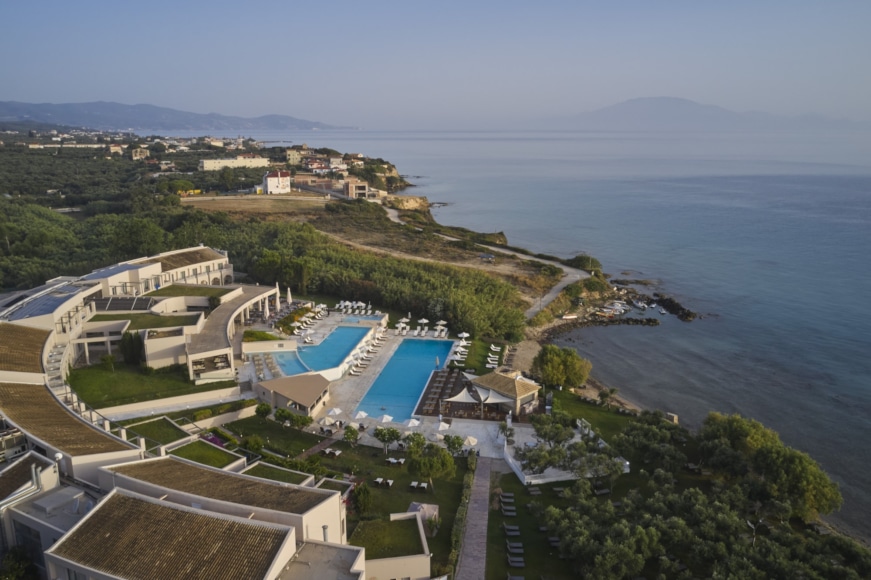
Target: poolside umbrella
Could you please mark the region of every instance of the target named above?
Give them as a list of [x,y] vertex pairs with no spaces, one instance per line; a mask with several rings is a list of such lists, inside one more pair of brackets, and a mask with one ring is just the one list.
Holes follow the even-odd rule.
[[298,327],[302,325],[303,324],[297,321],[295,321],[291,323],[291,326],[296,327]]
[[361,420],[369,416],[365,411],[358,411],[354,416],[355,419]]
[[444,435],[440,433],[434,433],[432,438],[431,436],[431,440],[436,441],[443,441],[444,439]]
[[462,333],[458,333],[457,336],[462,339],[464,339],[470,336],[470,334],[466,332],[460,332]]
[[419,425],[420,425],[420,421],[416,419],[412,418],[413,419],[406,420],[403,424],[408,427],[415,427]]
[[417,320],[418,324],[428,324],[429,322],[429,320],[424,318]]
[[388,423],[392,421],[393,417],[389,415],[385,414],[378,417],[377,420],[382,423]]
[[328,412],[329,417],[330,416],[335,416],[339,415],[343,413],[343,409],[336,407],[335,408],[331,408]]
[[471,436],[467,436],[463,442],[464,447],[465,446],[472,446],[476,445],[478,441],[475,437]]
[[336,421],[331,417],[328,416],[321,419],[320,424],[323,425],[329,426],[334,425]]
[[447,324],[447,321],[441,320],[437,322],[436,321],[436,325],[441,326],[443,326]]
[[405,317],[401,319],[400,318],[399,322],[404,324],[410,322],[410,318],[406,317]]
[[449,424],[444,422],[440,422],[438,427],[438,431],[444,431],[450,429],[450,425]]

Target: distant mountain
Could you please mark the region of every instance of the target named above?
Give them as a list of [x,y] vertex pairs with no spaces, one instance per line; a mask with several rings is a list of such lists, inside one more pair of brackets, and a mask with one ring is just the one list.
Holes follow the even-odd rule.
[[253,118],[227,116],[214,113],[206,114],[194,113],[150,105],[128,105],[111,102],[101,102],[54,104],[47,103],[35,104],[0,100],[0,120],[15,121],[29,120],[39,122],[90,128],[102,130],[122,130],[134,129],[209,131],[282,130],[340,129],[344,128],[282,115],[269,115]]
[[590,112],[583,113],[570,117],[549,119],[545,123],[548,127],[575,130],[610,131],[746,131],[773,130],[777,131],[814,130],[869,130],[868,124],[816,116],[788,117],[756,112],[739,113],[718,106],[701,104],[687,99],[668,97],[653,97],[633,99]]

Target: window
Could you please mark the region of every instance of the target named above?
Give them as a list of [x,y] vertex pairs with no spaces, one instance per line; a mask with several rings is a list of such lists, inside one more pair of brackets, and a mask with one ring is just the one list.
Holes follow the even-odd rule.
[[86,574],[75,571],[76,570],[67,569],[67,580],[89,580]]

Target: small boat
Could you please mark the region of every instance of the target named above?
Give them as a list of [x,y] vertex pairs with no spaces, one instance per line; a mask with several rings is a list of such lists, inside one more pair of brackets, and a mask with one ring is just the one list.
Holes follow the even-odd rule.
[[660,308],[659,312],[660,312],[661,315],[663,315],[667,314],[667,312],[664,308]]

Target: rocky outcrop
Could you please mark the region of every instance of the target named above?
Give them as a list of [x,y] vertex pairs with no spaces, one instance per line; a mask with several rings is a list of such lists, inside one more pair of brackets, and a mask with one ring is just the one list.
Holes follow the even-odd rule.
[[427,198],[421,196],[387,195],[383,202],[386,206],[401,210],[427,210],[430,204]]

